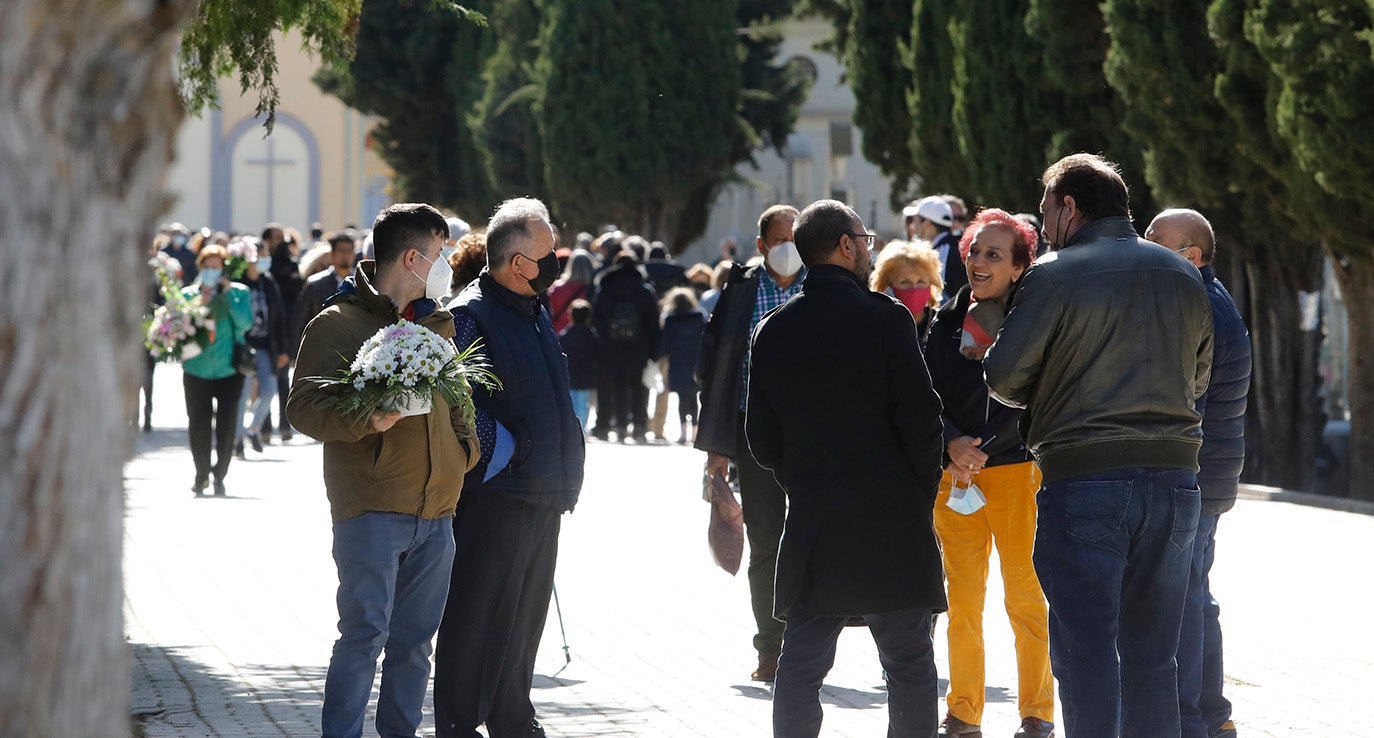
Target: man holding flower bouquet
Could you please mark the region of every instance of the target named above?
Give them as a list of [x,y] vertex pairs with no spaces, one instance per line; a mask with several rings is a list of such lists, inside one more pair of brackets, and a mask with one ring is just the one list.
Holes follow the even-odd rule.
[[[304,330],[287,408],[291,425],[324,443],[324,478],[333,520],[333,553],[338,571],[339,638],[335,644],[325,682],[322,728],[325,738],[360,737],[378,657],[386,649],[375,728],[383,736],[416,736],[429,677],[431,642],[443,613],[454,553],[452,519],[466,473],[479,460],[478,448],[469,424],[472,412],[466,382],[456,376],[466,355],[452,352],[453,318],[435,302],[449,287],[449,269],[439,252],[449,228],[439,211],[424,204],[397,204],[384,209],[373,225],[376,261],[366,261]],[[448,354],[431,352],[436,345]]]

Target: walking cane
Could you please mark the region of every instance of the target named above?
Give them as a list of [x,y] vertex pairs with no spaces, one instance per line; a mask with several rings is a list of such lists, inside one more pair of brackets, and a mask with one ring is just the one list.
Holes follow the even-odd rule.
[[571,664],[570,648],[568,644],[558,593],[555,584],[552,591],[563,643],[562,647],[565,655],[565,664],[549,678],[555,678]]

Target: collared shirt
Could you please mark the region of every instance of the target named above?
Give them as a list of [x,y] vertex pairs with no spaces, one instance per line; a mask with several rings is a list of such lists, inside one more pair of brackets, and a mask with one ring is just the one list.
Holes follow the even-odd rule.
[[[780,287],[766,267],[760,267],[760,278],[753,312],[750,321],[748,334],[751,339],[755,329],[764,316],[773,309],[782,305],[794,296],[800,293],[806,276],[806,269],[802,267],[787,289]],[[740,409],[745,410],[749,372],[749,349],[745,350],[742,363]]]

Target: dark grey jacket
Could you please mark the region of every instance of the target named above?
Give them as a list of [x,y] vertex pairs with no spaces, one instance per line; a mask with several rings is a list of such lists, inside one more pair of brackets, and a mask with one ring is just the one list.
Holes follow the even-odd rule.
[[1047,481],[1130,467],[1159,467],[1198,470],[1198,452],[1202,439],[1201,420],[1194,404],[1209,385],[1214,333],[1208,295],[1198,270],[1177,254],[1137,236],[1127,217],[1111,217],[1095,221],[1078,230],[1063,248],[1037,261],[1026,273],[997,338],[984,361],[985,378],[993,395],[1008,405],[1028,408],[1022,420],[1023,435]]
[[761,265],[746,269],[737,262],[732,268],[701,339],[701,344],[696,373],[701,392],[700,421],[694,445],[698,450],[734,457],[737,452],[738,420],[743,393],[741,369],[750,340],[749,329],[757,297],[760,275],[765,268]]

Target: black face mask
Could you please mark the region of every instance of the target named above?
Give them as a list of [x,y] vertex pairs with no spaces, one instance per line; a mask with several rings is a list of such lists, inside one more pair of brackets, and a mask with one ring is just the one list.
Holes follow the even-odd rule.
[[537,293],[544,292],[557,280],[561,272],[557,255],[552,251],[536,261],[538,268],[538,274],[532,279],[527,280],[531,288]]

